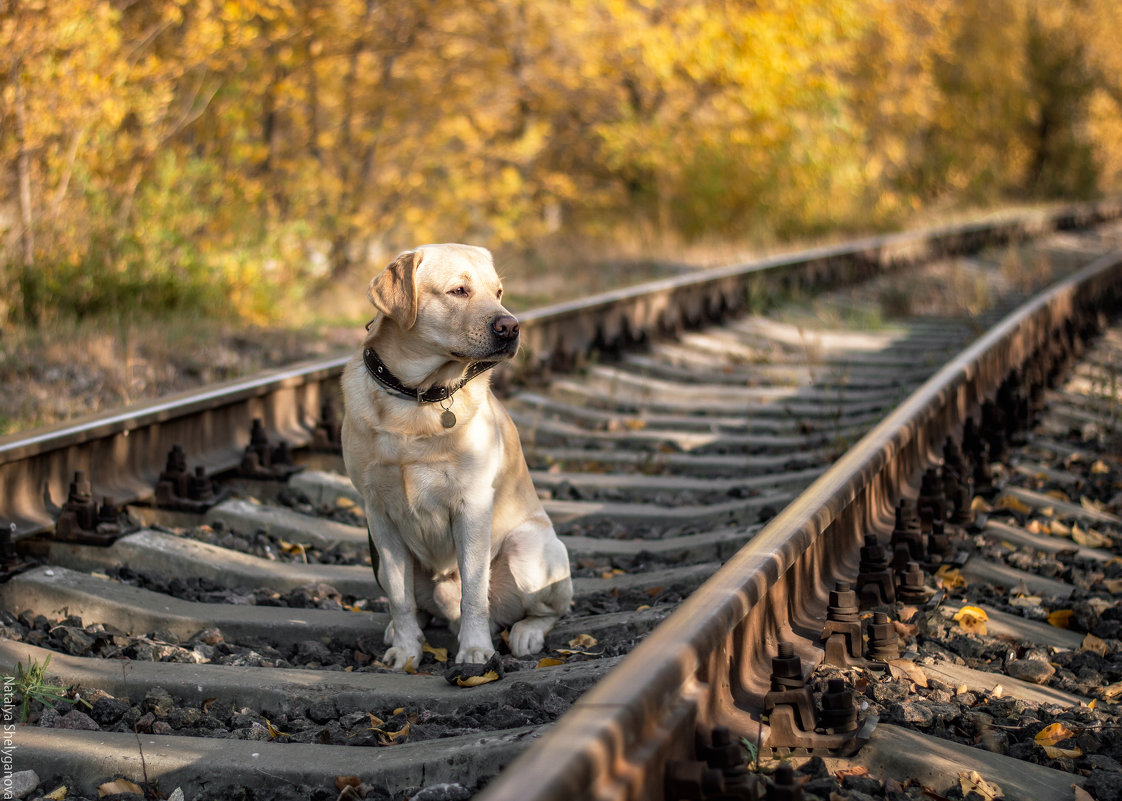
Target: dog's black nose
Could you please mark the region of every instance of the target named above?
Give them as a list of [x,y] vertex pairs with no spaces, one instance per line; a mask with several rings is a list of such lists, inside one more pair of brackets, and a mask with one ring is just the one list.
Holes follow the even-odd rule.
[[517,338],[519,334],[519,325],[517,319],[510,315],[502,315],[495,318],[492,323],[492,329],[496,337],[500,339],[509,341]]

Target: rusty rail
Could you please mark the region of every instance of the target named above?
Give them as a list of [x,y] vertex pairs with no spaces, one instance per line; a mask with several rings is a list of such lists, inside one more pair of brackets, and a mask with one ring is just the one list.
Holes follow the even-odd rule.
[[945,436],[959,433],[965,420],[1015,369],[1054,353],[1056,346],[1093,324],[1097,308],[1122,300],[1122,253],[1101,258],[1017,311],[946,366],[865,437],[696,591],[610,674],[574,704],[573,708],[539,741],[482,792],[480,801],[567,801],[571,799],[663,799],[663,766],[672,759],[692,758],[696,733],[721,724],[755,742],[771,658],[780,639],[795,643],[804,658],[813,658],[832,579],[852,577],[864,534],[891,529],[893,504],[924,467],[936,462]]
[[[336,379],[347,357],[310,362],[125,408],[110,416],[93,416],[25,433],[0,437],[0,526],[18,539],[53,527],[54,505],[62,502],[75,469],[90,474],[95,497],[110,496],[119,504],[149,497],[170,447],[182,444],[192,464],[204,467],[211,475],[237,466],[253,418],[262,418],[269,435],[299,446],[309,443],[324,400],[337,396]],[[659,281],[522,314],[523,356],[500,380],[511,380],[512,374],[541,379],[554,370],[572,369],[594,350],[613,350],[743,310],[763,280],[779,289],[830,285],[938,257],[975,251],[985,246],[1036,237],[1057,230],[1081,227],[1122,216],[1122,198],[1014,215],[1008,218],[870,238]]]

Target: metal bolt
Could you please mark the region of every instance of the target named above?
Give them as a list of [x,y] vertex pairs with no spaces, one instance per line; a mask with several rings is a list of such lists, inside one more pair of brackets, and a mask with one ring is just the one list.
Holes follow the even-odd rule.
[[708,796],[723,793],[725,789],[723,776],[720,771],[710,768],[701,761],[675,760],[667,764],[666,785],[666,797],[675,801],[700,801]]
[[786,689],[796,689],[805,686],[801,660],[795,653],[793,643],[783,641],[778,644],[778,655],[772,659],[771,690],[780,691]]
[[802,785],[796,780],[794,768],[788,764],[781,764],[776,770],[771,784],[768,788],[766,797],[768,801],[802,801]]
[[925,585],[926,575],[919,563],[915,561],[907,562],[906,569],[899,574],[899,581],[896,588],[896,595],[898,600],[905,603],[923,603],[930,597],[931,593]]
[[829,604],[827,608],[827,620],[842,622],[852,622],[859,619],[859,610],[856,593],[852,588],[849,582],[839,581],[835,585],[835,589],[829,594]]
[[857,708],[854,702],[852,690],[843,678],[832,678],[827,682],[827,687],[822,696],[822,712],[820,720],[823,727],[836,733],[841,732],[852,731],[857,728]]
[[211,500],[214,496],[214,490],[213,483],[208,477],[204,466],[200,465],[196,466],[195,473],[190,477],[188,487],[188,496],[191,500],[202,501]]
[[899,658],[900,654],[898,640],[895,628],[887,613],[881,612],[875,612],[868,626],[867,658],[882,661]]

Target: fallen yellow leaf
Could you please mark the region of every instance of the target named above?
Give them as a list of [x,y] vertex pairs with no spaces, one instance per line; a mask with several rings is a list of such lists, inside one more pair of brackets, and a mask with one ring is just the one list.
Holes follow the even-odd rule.
[[971,502],[971,510],[975,512],[990,512],[992,509],[981,496],[975,496]]
[[381,745],[391,745],[395,743],[399,740],[403,740],[409,736],[410,724],[406,723],[403,728],[395,732],[389,732],[379,729],[375,730]]
[[1048,757],[1054,759],[1062,757],[1072,758],[1073,759],[1082,756],[1083,752],[1078,747],[1070,749],[1065,749],[1054,746],[1044,746],[1043,749]]
[[1047,619],[1050,624],[1056,627],[1067,629],[1070,624],[1070,620],[1074,613],[1072,609],[1061,609],[1049,613]]
[[403,671],[408,674],[417,674],[417,669],[413,663],[413,656],[409,656],[405,665],[403,668]]
[[1108,649],[1106,642],[1092,634],[1088,633],[1085,636],[1081,645],[1081,650],[1093,652],[1105,657]]
[[434,647],[426,642],[422,646],[422,652],[431,653],[436,661],[442,663],[446,663],[448,659],[448,649]]
[[384,720],[380,718],[372,713],[367,713],[370,720],[370,728],[374,730],[378,729],[384,724]]
[[1011,495],[1003,495],[996,501],[996,508],[1023,514],[1030,514],[1032,510],[1027,504],[1016,497]]
[[565,664],[564,660],[553,657],[544,657],[539,660],[536,666],[538,668],[543,668],[561,665]]
[[890,672],[894,678],[906,678],[910,680],[920,687],[927,687],[927,681],[925,673],[915,663],[910,660],[902,659],[894,659],[887,662]]
[[467,678],[457,677],[456,682],[458,686],[465,687],[472,687],[498,680],[499,677],[496,671],[491,670],[480,676],[475,676]]
[[1034,740],[1038,745],[1045,746],[1054,746],[1058,743],[1074,736],[1074,733],[1062,723],[1058,722],[1054,722],[1043,729],[1035,735]]
[[291,735],[278,729],[267,719],[265,719],[267,729],[270,739],[275,739],[278,737],[290,737]]
[[405,709],[404,707],[398,707],[393,710],[393,715],[396,716],[401,714],[404,713]]
[[109,795],[116,795],[124,793],[131,793],[143,796],[145,791],[138,785],[124,778],[120,778],[103,784],[98,787],[99,798]]
[[1063,502],[1070,503],[1071,501],[1070,497],[1065,493],[1058,489],[1053,489],[1046,492],[1045,495],[1047,496]]
[[1050,532],[1053,536],[1067,537],[1071,535],[1071,529],[1063,523],[1059,521],[1052,521],[1049,526]]
[[992,801],[1004,795],[1000,787],[983,779],[978,772],[973,770],[968,772],[958,774],[961,789],[964,796],[968,796],[971,792],[975,793],[985,801]]
[[1081,496],[1080,503],[1083,508],[1091,511],[1100,513],[1105,511],[1105,507],[1102,503],[1090,498],[1086,496]]
[[984,610],[978,607],[972,606],[963,606],[954,616],[954,621],[958,623],[961,628],[969,633],[984,635],[987,633],[986,621],[989,619]]
[[570,648],[577,649],[586,649],[594,646],[598,643],[597,639],[589,634],[581,634],[569,641]]
[[65,785],[61,785],[43,797],[48,801],[63,801],[67,798],[68,792],[68,787]]
[[947,565],[942,565],[936,571],[935,576],[940,579],[944,588],[948,589],[965,588],[967,584],[960,571]]
[[1101,697],[1105,700],[1111,700],[1122,694],[1122,682],[1116,682],[1103,688],[1101,692]]
[[1103,460],[1099,459],[1091,465],[1090,472],[1093,474],[1106,474],[1110,472],[1110,468]]
[[1072,529],[1072,539],[1075,543],[1084,547],[1097,548],[1110,547],[1113,543],[1113,539],[1093,529],[1088,529],[1084,531],[1076,524]]

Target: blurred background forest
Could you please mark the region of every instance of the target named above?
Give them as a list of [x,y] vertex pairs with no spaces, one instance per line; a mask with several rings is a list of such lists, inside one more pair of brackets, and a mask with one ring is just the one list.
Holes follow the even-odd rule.
[[369,276],[402,249],[424,241],[467,240],[506,253],[505,270],[565,270],[565,259],[627,243],[664,255],[698,242],[780,243],[905,226],[928,214],[1112,193],[1122,184],[1122,7],[1114,0],[765,0],[753,3],[676,0],[332,0],[0,0],[0,324],[25,329],[93,314],[177,311],[264,324],[300,312],[315,287],[340,285],[359,298]]

